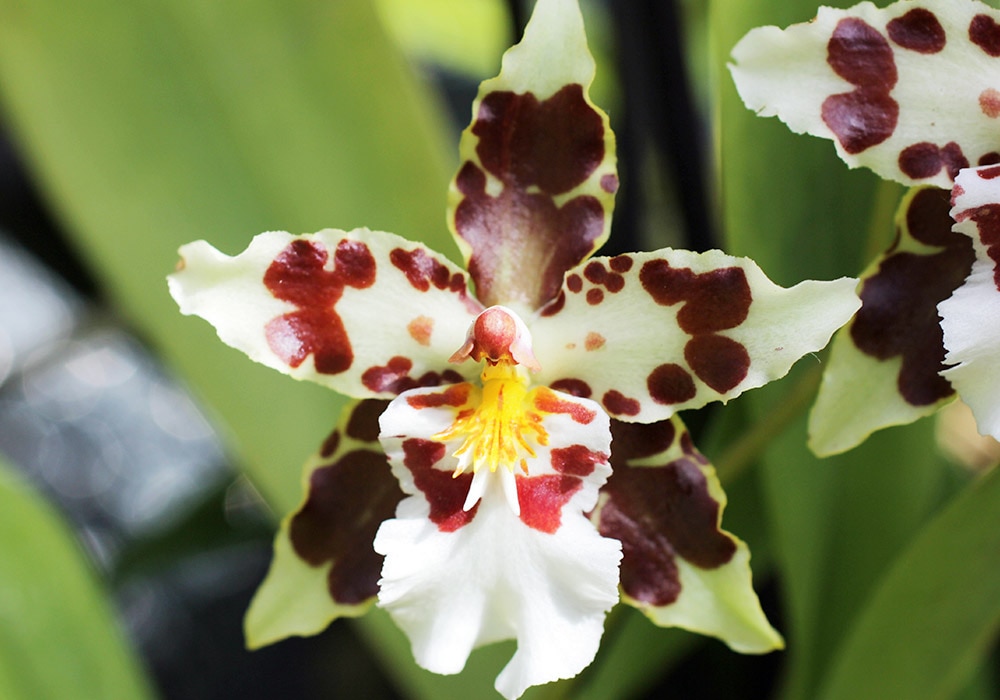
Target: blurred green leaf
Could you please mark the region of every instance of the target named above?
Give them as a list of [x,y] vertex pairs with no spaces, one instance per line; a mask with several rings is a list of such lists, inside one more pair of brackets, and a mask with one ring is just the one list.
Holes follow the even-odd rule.
[[128,652],[106,598],[75,539],[53,511],[0,463],[0,549],[4,562],[0,570],[0,697],[12,700],[62,700],[102,698],[126,698],[139,700],[152,696],[136,660]]
[[313,231],[328,226],[381,228],[424,241],[448,255],[456,254],[443,222],[450,153],[436,109],[384,33],[370,1],[251,0],[128,2],[105,0],[69,5],[58,0],[0,0],[0,99],[47,194],[78,241],[119,309],[184,375],[224,420],[253,478],[280,511],[293,507],[300,497],[300,465],[333,426],[342,400],[325,389],[297,384],[249,362],[241,354],[223,347],[206,323],[181,316],[166,291],[164,277],[174,268],[179,244],[204,237],[231,255],[243,249],[253,235],[265,230]]
[[956,498],[924,528],[886,574],[843,645],[821,697],[830,700],[864,697],[906,698],[910,700],[953,697],[969,681],[1000,626],[1000,470],[995,469]]

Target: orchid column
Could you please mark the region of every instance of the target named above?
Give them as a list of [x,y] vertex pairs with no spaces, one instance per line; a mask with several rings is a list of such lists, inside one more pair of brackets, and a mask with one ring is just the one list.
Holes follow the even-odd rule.
[[729,399],[785,375],[797,359],[821,348],[858,307],[853,278],[778,288],[749,260],[714,251],[702,254],[667,249],[605,258],[590,257],[608,237],[617,179],[614,144],[607,117],[587,96],[595,69],[575,0],[539,0],[522,42],[505,53],[500,76],[483,83],[461,142],[461,164],[449,193],[448,222],[465,262],[465,270],[421,245],[382,231],[329,229],[306,236],[273,231],[256,236],[243,254],[229,258],[202,241],[187,245],[169,286],[182,311],[211,321],[222,340],[274,369],[357,398],[305,468],[303,505],[281,523],[272,566],[247,615],[248,644],[255,647],[295,634],[314,634],[338,617],[361,615],[376,599],[409,636],[418,664],[438,673],[458,673],[475,646],[516,638],[517,652],[496,680],[497,691],[513,699],[530,686],[576,675],[593,660],[607,611],[620,599],[643,610],[658,625],[675,625],[720,637],[737,651],[760,653],[781,647],[781,638],[766,620],[751,587],[748,547],[719,527],[726,499],[710,464],[696,449],[675,412]]

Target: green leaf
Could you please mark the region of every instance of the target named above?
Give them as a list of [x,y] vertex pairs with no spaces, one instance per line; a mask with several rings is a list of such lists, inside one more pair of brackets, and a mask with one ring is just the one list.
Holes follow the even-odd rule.
[[331,226],[349,229],[362,224],[419,238],[446,254],[456,255],[443,219],[450,164],[438,112],[381,28],[375,10],[367,0],[316,3],[309,0],[166,0],[152,4],[106,0],[68,5],[58,0],[0,0],[0,75],[4,105],[29,160],[51,200],[91,262],[114,302],[186,377],[226,423],[254,481],[281,511],[298,503],[300,465],[333,426],[342,400],[323,388],[295,384],[223,347],[206,323],[182,317],[166,292],[165,276],[175,267],[179,245],[203,237],[230,254],[243,249],[254,234],[275,229],[300,233]]
[[63,700],[102,698],[126,698],[139,700],[152,696],[139,667],[126,646],[105,594],[77,543],[55,512],[0,463],[0,554],[4,563],[0,570],[0,697],[12,699]]
[[995,469],[956,498],[922,530],[886,573],[841,649],[821,697],[830,700],[864,697],[894,697],[916,700],[953,697],[972,677],[977,663],[986,655],[1000,624],[1000,472]]

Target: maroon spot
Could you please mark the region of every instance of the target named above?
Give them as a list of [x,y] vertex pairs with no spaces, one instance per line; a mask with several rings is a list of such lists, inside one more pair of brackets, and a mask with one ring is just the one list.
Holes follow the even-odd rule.
[[603,291],[598,288],[590,288],[586,295],[586,300],[589,305],[598,305],[603,301],[604,295]]
[[480,139],[476,150],[484,167],[504,182],[523,190],[535,186],[552,195],[562,194],[583,183],[603,160],[605,151],[603,122],[599,113],[587,103],[581,84],[570,84],[565,86],[549,98],[540,102],[532,93],[492,92],[483,97],[472,131]]
[[336,450],[340,442],[340,431],[336,429],[331,432],[322,445],[320,451],[320,456],[325,459],[330,457]]
[[634,261],[629,255],[620,255],[610,259],[609,264],[612,271],[619,273],[626,273],[633,267]]
[[972,42],[981,48],[984,52],[993,57],[1000,57],[1000,25],[990,16],[983,14],[978,14],[971,21],[969,28],[969,37]]
[[696,387],[690,374],[680,365],[668,363],[656,367],[647,378],[647,388],[652,399],[658,403],[669,405],[681,403],[692,399],[696,394]]
[[336,273],[345,286],[361,289],[371,286],[375,282],[376,266],[375,261],[367,245],[359,241],[343,240],[338,243],[334,256]]
[[743,323],[747,317],[752,299],[751,291],[744,271],[737,267],[715,269],[698,275],[693,279],[686,296],[686,303],[678,313],[678,323],[685,332],[692,335],[715,332],[736,327]]
[[561,523],[561,510],[574,494],[581,489],[582,483],[579,478],[559,475],[545,475],[534,477],[516,477],[517,492],[520,509],[520,518],[528,527],[551,534],[557,531]]
[[606,278],[608,273],[607,269],[599,262],[595,261],[591,261],[584,269],[584,277],[589,281],[595,284],[602,284]]
[[941,24],[932,12],[923,8],[915,8],[901,16],[890,21],[886,28],[890,39],[903,48],[925,54],[931,54],[939,52],[946,46],[946,34]]
[[406,397],[407,403],[412,407],[416,409],[434,408],[444,406],[458,407],[467,403],[472,384],[467,383],[453,384],[443,391],[415,395]]
[[417,378],[411,377],[409,373],[413,365],[411,359],[401,356],[393,356],[388,362],[386,366],[373,366],[363,372],[361,379],[363,385],[373,392],[398,394],[414,388],[436,386],[442,384],[459,382],[463,379],[458,373],[450,369],[440,373],[429,371]]
[[598,464],[605,464],[608,460],[608,455],[600,452],[595,452],[579,444],[561,448],[554,448],[551,453],[551,465],[559,473],[582,477],[590,475]]
[[654,259],[646,262],[641,269],[639,275],[640,282],[645,290],[657,304],[667,306],[673,305],[686,299],[688,290],[696,276],[689,268],[673,268],[666,259]]
[[[674,602],[681,591],[675,562],[678,556],[703,569],[715,569],[729,562],[736,550],[735,542],[717,527],[721,506],[709,493],[707,481],[698,465],[704,460],[693,448],[684,456],[659,467],[629,467],[628,460],[651,456],[668,448],[676,434],[671,423],[630,424],[612,420],[614,472],[601,492],[608,499],[600,511],[598,527],[601,535],[619,540],[622,544],[621,585],[627,595],[646,604],[661,606]],[[656,445],[635,455],[628,447],[636,445]]]
[[349,437],[366,442],[376,442],[380,433],[379,418],[388,406],[388,401],[369,399],[359,402],[351,414],[346,427],[346,433]]
[[952,141],[940,148],[933,143],[925,142],[920,142],[903,149],[897,161],[902,172],[913,179],[920,179],[935,176],[943,166],[953,181],[961,169],[969,167],[969,163],[958,144]]
[[[486,194],[486,174],[471,161],[463,164],[454,183],[464,198],[456,207],[454,223],[456,231],[472,248],[469,270],[479,297],[487,306],[516,299],[538,309],[557,296],[565,273],[585,259],[604,230],[605,212],[599,200],[589,195],[576,196],[557,208],[553,198],[583,184],[603,160],[605,153],[605,130],[601,115],[586,102],[581,85],[567,85],[541,103],[532,93],[492,92],[483,98],[471,129],[479,139],[476,150],[483,167],[500,181],[503,189],[496,198]],[[509,265],[503,250],[518,250],[519,265]],[[524,269],[531,269],[533,274],[525,277]]]
[[640,272],[640,282],[657,304],[672,305],[682,301],[686,302],[678,313],[678,323],[687,334],[695,335],[733,328],[741,324],[747,317],[752,300],[752,294],[744,271],[739,267],[722,268],[699,274],[693,273],[689,268],[672,268],[667,260],[658,259],[646,262]]
[[947,246],[956,242],[956,234],[951,231],[954,223],[950,215],[950,202],[946,197],[946,191],[935,188],[925,188],[917,191],[910,202],[905,215],[906,225],[911,236],[922,243],[933,246]]
[[890,97],[888,93],[856,91],[829,96],[822,104],[821,115],[824,122],[832,131],[848,154],[856,154],[883,142],[891,136],[895,129],[898,121],[899,107],[897,102]]
[[396,507],[403,496],[382,452],[358,450],[346,453],[333,464],[316,469],[310,476],[308,496],[302,508],[291,517],[289,536],[296,554],[313,567],[332,561],[333,565],[327,577],[328,589],[333,600],[342,605],[358,605],[377,595],[383,557],[375,552],[372,546],[376,531],[383,521],[392,518]]
[[619,177],[615,174],[607,174],[602,177],[600,183],[602,189],[606,192],[613,194],[618,191],[619,183]]
[[564,290],[560,290],[558,296],[553,300],[542,308],[540,315],[544,317],[547,317],[555,315],[560,312],[565,307],[566,297]]
[[564,378],[551,383],[549,388],[582,398],[589,398],[592,394],[592,389],[587,383],[581,380],[572,378]]
[[[1000,168],[986,168],[981,170],[977,171],[976,175],[981,179],[992,179],[1000,177]],[[957,196],[953,190],[953,197]],[[958,190],[957,186],[955,189]]]
[[863,281],[860,293],[862,304],[850,329],[852,340],[861,351],[880,360],[902,357],[897,386],[904,400],[915,406],[929,405],[954,393],[948,381],[940,376],[945,353],[937,305],[952,294],[968,274],[975,256],[971,241],[967,236],[951,231],[950,202],[947,191],[927,189],[921,192],[911,200],[906,222],[920,222],[912,233],[921,241],[941,248],[938,252],[927,254],[894,252],[882,260],[876,273]]
[[[390,262],[405,274],[411,286],[420,291],[427,292],[432,284],[439,290],[450,289],[452,284],[452,275],[447,267],[424,250],[419,248],[407,252],[399,247],[390,251]],[[464,279],[460,279],[459,290],[464,289]]]
[[898,160],[898,164],[902,172],[909,177],[916,180],[931,177],[937,174],[942,166],[942,159],[938,148],[935,144],[928,142],[920,142],[909,146],[901,151]]
[[643,459],[660,453],[670,448],[676,437],[677,432],[672,421],[665,421],[649,424],[620,421],[616,419],[611,419],[611,424],[613,439],[612,464],[624,467],[632,460]]
[[536,407],[540,410],[547,413],[556,413],[568,415],[577,423],[585,425],[593,421],[596,416],[595,411],[575,402],[562,399],[552,391],[544,387],[540,387],[535,393],[534,402]]
[[625,281],[623,276],[619,274],[609,274],[605,280],[604,285],[607,290],[612,293],[619,293],[624,287]]
[[291,242],[272,262],[265,273],[263,282],[274,297],[295,304],[299,309],[270,320],[265,327],[265,335],[272,351],[293,369],[299,367],[309,355],[313,355],[316,371],[326,374],[336,374],[347,370],[353,363],[353,352],[343,322],[334,309],[346,286],[365,289],[375,282],[376,262],[364,242],[340,240],[335,251],[333,271],[324,269],[329,255],[322,244],[298,239]]
[[684,351],[685,359],[697,377],[718,393],[725,393],[736,387],[747,375],[750,365],[749,353],[743,345],[727,337],[710,334],[693,337],[687,344]]
[[454,532],[470,522],[474,517],[478,509],[478,502],[469,512],[462,509],[469,490],[473,474],[466,473],[453,477],[451,472],[435,468],[434,465],[445,456],[445,446],[441,443],[414,438],[403,441],[404,465],[413,474],[415,487],[423,493],[430,507],[429,519],[443,532]]
[[954,180],[957,176],[960,170],[970,167],[969,161],[965,157],[959,145],[954,142],[949,142],[941,149],[942,159],[950,179]]
[[830,96],[824,102],[821,108],[821,116],[846,151],[851,154],[859,153],[886,140],[894,131],[898,120],[899,106],[889,95],[898,78],[892,50],[887,41],[874,27],[857,18],[845,18],[838,23],[827,45],[827,62],[836,73],[856,87],[854,91]]
[[988,152],[979,158],[977,165],[982,166],[991,165],[995,164],[1000,163],[1000,152]]
[[[987,254],[994,263],[994,284],[1000,291],[1000,204],[991,203],[976,208],[964,211],[959,214],[959,221],[971,220],[976,224],[981,242],[987,247]],[[1000,175],[1000,167],[991,170],[990,178]]]
[[566,280],[566,285],[569,290],[574,293],[578,293],[582,290],[583,282],[582,278],[576,274],[570,274]]
[[638,414],[641,409],[641,405],[638,400],[628,397],[616,390],[609,390],[602,398],[602,403],[612,414],[619,415],[633,416]]
[[885,38],[873,27],[859,18],[849,17],[839,21],[827,45],[827,62],[838,75],[853,85],[886,93],[894,87],[898,78],[892,50]]

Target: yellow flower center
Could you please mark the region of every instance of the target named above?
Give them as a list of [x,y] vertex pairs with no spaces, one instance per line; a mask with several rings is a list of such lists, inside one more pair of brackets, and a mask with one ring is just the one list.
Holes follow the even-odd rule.
[[518,372],[516,363],[502,360],[496,363],[486,362],[482,374],[482,397],[478,406],[460,414],[450,427],[434,435],[433,439],[445,442],[462,438],[462,443],[453,454],[459,461],[454,477],[470,470],[477,472],[487,467],[492,472],[503,466],[513,474],[516,464],[526,475],[528,471],[526,457],[536,457],[533,445],[547,445],[548,435],[542,424],[542,416],[534,409],[533,390],[528,390],[528,379]]

